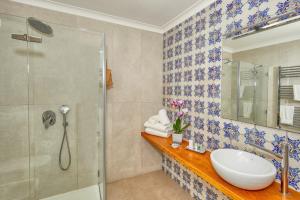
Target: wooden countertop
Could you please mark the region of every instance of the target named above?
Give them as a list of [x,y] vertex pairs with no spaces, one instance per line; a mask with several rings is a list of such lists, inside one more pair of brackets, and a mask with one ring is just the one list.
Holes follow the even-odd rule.
[[147,140],[148,142],[161,151],[167,154],[179,162],[187,168],[219,190],[229,197],[236,200],[296,200],[300,200],[300,194],[294,190],[290,189],[288,196],[282,196],[280,192],[280,184],[275,182],[268,187],[262,190],[254,191],[250,191],[238,188],[224,181],[214,170],[210,160],[210,152],[205,152],[204,154],[200,154],[184,149],[189,144],[184,141],[180,148],[175,149],[171,147],[172,141],[171,137],[165,138],[155,136],[142,132],[141,134],[143,138]]

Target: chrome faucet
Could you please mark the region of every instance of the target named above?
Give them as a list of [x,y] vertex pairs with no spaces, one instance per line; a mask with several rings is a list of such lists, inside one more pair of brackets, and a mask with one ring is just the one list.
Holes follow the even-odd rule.
[[[260,146],[255,144],[255,142],[251,142],[256,140],[252,140],[251,135],[249,144],[250,145],[261,150],[273,155],[282,160],[281,165],[281,193],[284,195],[288,194],[288,190],[289,182],[288,178],[289,160],[289,151],[288,138],[286,134],[285,140],[281,145],[282,153],[283,151],[282,155],[272,152],[272,151]],[[254,136],[256,137],[255,134]]]

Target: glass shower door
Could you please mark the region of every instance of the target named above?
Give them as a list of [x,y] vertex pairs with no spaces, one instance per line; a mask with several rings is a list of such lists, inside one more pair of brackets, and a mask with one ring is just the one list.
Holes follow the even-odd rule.
[[28,85],[27,42],[12,39],[12,34],[22,34],[27,33],[26,23],[26,19],[18,17],[5,15],[0,14],[0,153],[0,199],[7,200],[28,200],[30,195],[30,168],[29,149],[28,98]]
[[106,121],[106,62],[105,57],[106,59],[105,48],[105,38],[103,35],[101,44],[99,54],[100,52],[100,65],[103,66],[100,70],[101,77],[100,86],[100,96],[98,108],[99,110],[99,126],[98,131],[99,129],[98,135],[99,139],[98,140],[98,148],[100,153],[98,155],[98,165],[99,169],[98,174],[98,179],[99,189],[101,200],[106,200],[106,176],[105,169],[106,171],[105,158],[105,135],[106,125],[105,127]]
[[[47,23],[48,28],[52,27],[53,33],[49,34],[41,33],[47,29],[42,23],[35,21],[35,25],[42,26],[41,31],[31,25],[28,19],[0,14],[0,152],[0,199],[7,200],[19,200],[60,199],[59,195],[64,194],[64,198],[75,200],[84,194],[89,195],[83,199],[100,200],[100,190],[105,193],[104,151],[105,109],[105,81],[104,34],[86,31],[51,23]],[[62,107],[71,109],[66,113],[62,112]]]
[[[34,181],[33,188],[34,194],[32,199],[39,199],[50,198],[62,194],[71,195],[70,199],[76,199],[80,190],[88,191],[91,195],[85,199],[96,200],[100,199],[98,182],[104,173],[99,158],[103,156],[103,126],[100,122],[104,120],[103,115],[104,96],[103,89],[100,84],[103,80],[102,74],[104,67],[101,61],[103,54],[99,51],[104,50],[104,35],[100,33],[85,31],[74,28],[46,22],[46,24],[52,28],[53,34],[48,35],[43,33],[28,24],[28,31],[30,35],[41,39],[41,43],[29,42],[29,61],[30,71],[29,75],[30,107],[30,152],[32,165],[31,169],[32,177]],[[52,111],[56,117],[56,122],[51,126],[46,128],[42,121],[42,114],[47,111]],[[68,106],[70,110],[65,117],[60,110],[62,105]],[[67,123],[65,132],[63,124]]]
[[222,92],[221,96],[222,100],[221,102],[222,112],[222,117],[228,119],[237,120],[237,105],[236,107],[238,100],[238,86],[237,88],[238,76],[239,62],[237,62],[229,60],[224,60],[222,68],[222,88],[226,88],[226,93]]
[[263,126],[267,126],[268,104],[268,94],[269,74],[268,76],[269,67],[267,66],[259,65],[255,67],[256,73],[256,80],[257,84],[255,85],[260,86],[255,88],[255,114],[256,124],[259,125]]
[[254,64],[249,63],[241,61],[239,63],[239,89],[238,93],[239,93],[238,113],[238,117],[239,121],[242,121],[248,123],[254,123],[255,121],[254,109],[255,101],[254,102],[255,96],[255,89],[256,81],[255,77],[256,75],[255,68]]

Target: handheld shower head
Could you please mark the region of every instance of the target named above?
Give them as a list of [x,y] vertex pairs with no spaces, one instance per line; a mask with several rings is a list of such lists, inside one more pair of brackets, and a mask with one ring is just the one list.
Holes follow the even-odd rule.
[[63,115],[65,115],[70,111],[70,107],[66,105],[62,105],[59,110]]
[[[70,110],[70,107],[66,105],[62,105],[59,109],[63,116],[63,124],[64,130],[63,137],[60,149],[59,156],[59,167],[64,171],[68,170],[71,165],[71,160],[72,162],[71,156],[71,152],[68,138],[67,129],[68,124],[67,119],[67,114]],[[68,157],[67,164],[68,165],[64,166],[62,161],[63,153],[62,155],[63,148],[65,144],[66,143],[68,153]]]

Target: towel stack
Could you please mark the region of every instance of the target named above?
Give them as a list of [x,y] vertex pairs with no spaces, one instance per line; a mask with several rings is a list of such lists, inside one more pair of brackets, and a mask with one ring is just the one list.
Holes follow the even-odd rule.
[[150,134],[162,137],[168,137],[170,136],[171,128],[170,121],[167,115],[167,113],[165,109],[163,109],[158,112],[158,115],[153,116],[151,117],[144,123],[145,131]]

